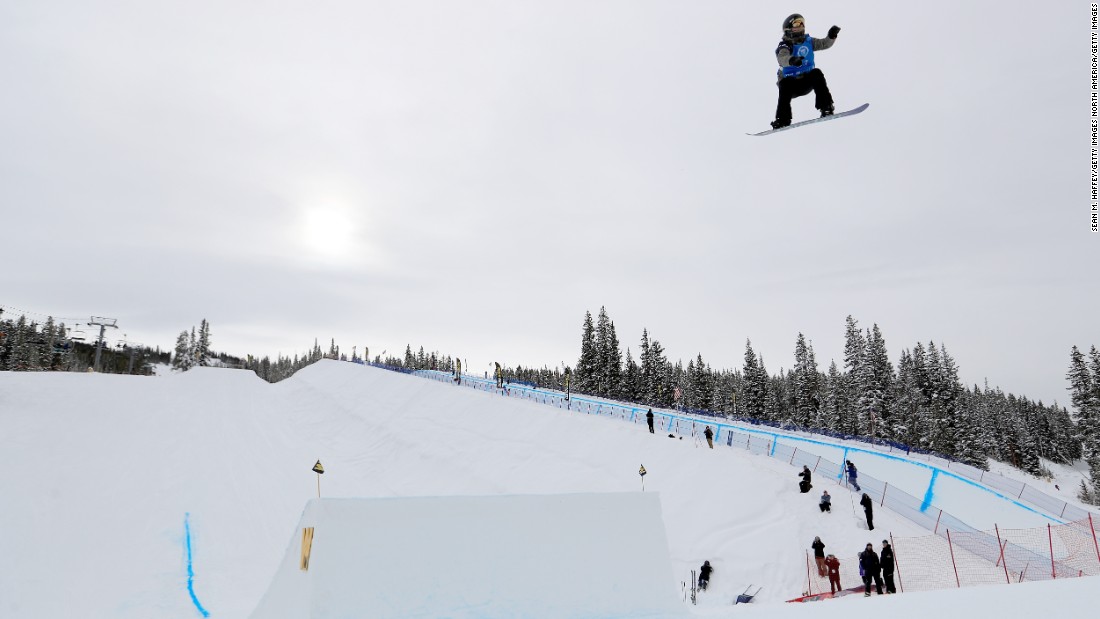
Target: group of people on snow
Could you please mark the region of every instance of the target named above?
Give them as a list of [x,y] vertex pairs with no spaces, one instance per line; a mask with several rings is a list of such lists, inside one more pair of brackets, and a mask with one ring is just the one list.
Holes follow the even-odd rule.
[[[894,582],[895,560],[891,544],[883,539],[881,552],[876,553],[870,542],[859,555],[859,571],[864,583],[865,596],[870,596],[871,584],[874,581],[877,594],[890,594],[897,593]],[[842,590],[840,582],[840,561],[833,555],[824,553],[825,546],[820,537],[815,537],[811,545],[813,550],[818,573],[820,577],[829,577],[831,594]],[[867,493],[862,493],[860,504],[864,510],[868,530],[874,530],[873,517],[873,501]],[[848,482],[857,492],[861,491],[857,481],[858,473],[855,464],[846,459],[845,464]],[[802,479],[799,485],[801,493],[808,492],[810,486],[811,470],[805,465],[799,475]],[[820,498],[819,507],[821,512],[831,512],[832,498],[826,489]]]
[[[893,550],[888,540],[883,540],[881,551],[876,553],[871,543],[867,544],[863,552],[859,554],[859,571],[864,584],[865,597],[870,597],[871,583],[874,582],[877,594],[893,594],[897,592],[894,581],[895,561]],[[828,577],[830,585],[830,593],[835,593],[842,590],[840,579],[840,560],[834,555],[824,553],[825,546],[820,537],[816,537],[810,547],[813,549],[819,577]]]

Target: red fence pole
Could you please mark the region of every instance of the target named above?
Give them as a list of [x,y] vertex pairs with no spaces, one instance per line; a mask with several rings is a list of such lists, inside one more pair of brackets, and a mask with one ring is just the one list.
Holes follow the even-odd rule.
[[1007,564],[1005,560],[1004,553],[1004,545],[1002,545],[1001,540],[999,533],[999,529],[995,523],[995,529],[997,536],[999,548],[1000,556],[999,560],[1004,568],[1006,579],[1006,584],[1010,584],[1010,581],[1007,569]]
[[1048,538],[1050,545],[1051,558],[1052,572],[1052,579],[1056,579],[1055,565],[1054,558],[1052,540],[1052,533],[1051,526],[1048,522]]
[[1091,513],[1089,513],[1088,516],[1090,528],[1094,539],[1094,546],[1096,549],[1098,562],[1100,562],[1100,544],[1098,544],[1097,539],[1095,527],[1093,522]]
[[897,559],[897,550],[894,544],[894,539],[891,532],[890,534],[891,545],[894,549],[894,561],[896,568],[898,579],[898,584],[900,589],[903,594],[904,592],[904,588],[900,571],[900,565]]
[[938,525],[942,516],[942,509],[941,509],[937,518],[936,524],[934,530],[934,534],[937,534],[938,530]]
[[884,483],[884,488],[881,501],[880,500],[880,505],[881,507],[884,503],[885,498],[888,487],[888,482]]
[[948,528],[946,531],[947,537],[949,544],[949,548],[954,570],[956,575],[957,587],[961,588],[961,583],[959,579],[957,567],[953,551],[953,546],[951,541],[950,532]]

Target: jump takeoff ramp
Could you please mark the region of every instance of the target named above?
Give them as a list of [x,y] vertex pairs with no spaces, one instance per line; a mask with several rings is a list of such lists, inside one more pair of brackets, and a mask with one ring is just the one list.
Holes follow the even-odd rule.
[[677,597],[659,499],[655,493],[624,493],[367,499],[314,499],[306,507],[270,586],[252,615],[252,619],[449,618],[650,618],[683,617],[688,614]]

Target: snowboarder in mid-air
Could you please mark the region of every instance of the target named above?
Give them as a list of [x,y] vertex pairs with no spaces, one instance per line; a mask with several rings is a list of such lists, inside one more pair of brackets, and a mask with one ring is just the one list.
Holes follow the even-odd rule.
[[792,120],[791,99],[815,92],[815,106],[820,112],[822,117],[834,115],[834,103],[823,73],[815,64],[814,52],[831,48],[836,41],[840,28],[834,24],[828,31],[827,37],[822,39],[810,37],[806,34],[805,21],[802,15],[796,13],[789,16],[783,21],[783,37],[776,51],[776,57],[780,68],[778,74],[778,84],[779,96],[775,120],[771,124],[773,130],[789,126]]

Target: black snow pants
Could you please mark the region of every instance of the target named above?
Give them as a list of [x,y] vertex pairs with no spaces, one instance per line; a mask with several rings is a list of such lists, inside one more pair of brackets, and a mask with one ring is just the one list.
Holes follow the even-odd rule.
[[778,83],[779,95],[778,104],[776,112],[776,119],[790,121],[792,118],[791,99],[809,94],[812,90],[815,94],[815,107],[819,110],[833,106],[833,100],[824,75],[820,69],[815,69],[801,76],[784,78]]

